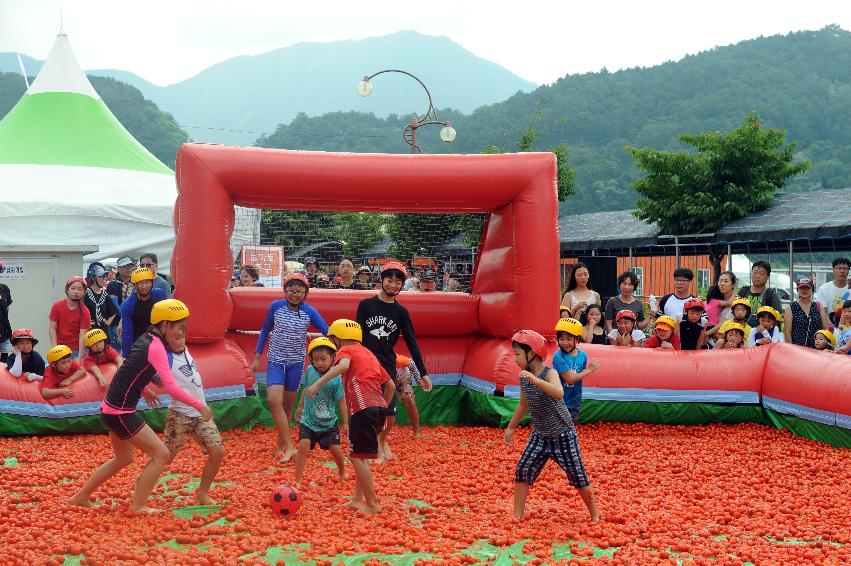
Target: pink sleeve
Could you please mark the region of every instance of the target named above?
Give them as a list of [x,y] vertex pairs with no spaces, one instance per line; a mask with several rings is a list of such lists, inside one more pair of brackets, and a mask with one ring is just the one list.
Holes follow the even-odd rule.
[[155,336],[152,341],[148,351],[148,360],[151,365],[156,371],[162,383],[162,390],[176,400],[186,404],[194,408],[199,409],[206,405],[186,392],[176,384],[170,369],[166,352],[164,346],[159,338]]
[[713,326],[717,326],[719,322],[720,310],[720,301],[714,299],[706,302],[706,311],[709,324]]

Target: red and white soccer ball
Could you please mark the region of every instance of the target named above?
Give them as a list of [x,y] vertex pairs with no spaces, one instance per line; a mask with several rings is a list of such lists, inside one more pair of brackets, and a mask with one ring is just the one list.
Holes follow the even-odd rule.
[[289,517],[295,514],[301,506],[302,498],[298,491],[288,483],[284,483],[277,486],[272,492],[271,505],[272,510],[276,515]]

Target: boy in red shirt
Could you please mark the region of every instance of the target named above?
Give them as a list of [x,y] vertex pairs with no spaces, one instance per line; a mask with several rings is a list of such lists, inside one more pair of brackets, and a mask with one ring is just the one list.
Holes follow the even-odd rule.
[[44,378],[41,384],[41,394],[46,399],[63,396],[69,398],[73,396],[73,391],[68,385],[85,376],[86,372],[72,357],[72,351],[68,346],[59,345],[50,349],[47,353],[48,366],[45,370]]
[[644,348],[654,348],[672,350],[681,350],[681,344],[680,339],[676,332],[676,322],[671,316],[663,315],[658,317],[655,323],[654,334],[647,339],[644,344]]
[[84,336],[91,326],[91,317],[87,308],[83,303],[86,288],[85,279],[78,276],[67,278],[65,286],[66,299],[58,301],[52,305],[49,316],[50,325],[49,332],[52,345],[66,345],[72,350],[72,355],[77,358],[77,362],[81,362],[84,354]]
[[361,344],[363,335],[361,325],[352,320],[340,319],[330,325],[327,334],[338,348],[334,365],[317,381],[305,391],[310,398],[315,397],[320,386],[335,377],[342,375],[346,400],[351,416],[349,420],[349,433],[351,448],[351,460],[356,478],[355,491],[349,506],[367,515],[377,514],[380,509],[375,493],[373,478],[368,461],[378,458],[378,434],[384,427],[387,407],[396,390],[395,384],[373,353]]
[[93,374],[98,381],[101,388],[106,388],[107,382],[98,366],[107,363],[115,363],[119,368],[125,359],[118,354],[118,352],[107,343],[108,337],[103,330],[97,328],[88,332],[84,337],[84,341],[88,351],[82,363],[83,368]]

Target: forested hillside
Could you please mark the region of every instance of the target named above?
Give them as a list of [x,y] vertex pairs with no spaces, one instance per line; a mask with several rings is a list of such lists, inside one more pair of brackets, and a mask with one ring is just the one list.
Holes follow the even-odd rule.
[[[182,130],[171,115],[162,111],[152,102],[144,98],[139,90],[129,85],[111,78],[94,76],[89,76],[90,81],[95,89],[116,117],[129,132],[152,153],[165,164],[173,168],[177,150],[180,144],[189,140],[187,133]],[[13,73],[0,73],[0,119],[7,114],[25,92],[25,85],[21,75]]]
[[[630,208],[636,196],[628,185],[639,175],[624,145],[651,146],[663,149],[679,148],[678,133],[735,129],[750,111],[758,112],[765,126],[788,130],[789,139],[798,141],[801,158],[811,161],[810,171],[793,179],[787,187],[810,190],[851,186],[851,33],[832,25],[824,29],[756,39],[716,49],[653,67],[569,76],[527,94],[518,94],[503,102],[479,108],[469,115],[440,110],[441,119],[451,119],[459,135],[449,147],[438,140],[438,128],[424,128],[417,134],[426,152],[479,152],[488,144],[511,150],[519,131],[525,129],[539,106],[541,110],[539,146],[543,149],[565,141],[570,145],[579,191],[562,205],[564,211],[578,212]],[[300,114],[290,125],[280,125],[272,135],[257,140],[260,146],[343,151],[408,152],[401,138],[401,129],[411,116],[391,116],[383,120],[367,113],[330,113],[313,119]]]

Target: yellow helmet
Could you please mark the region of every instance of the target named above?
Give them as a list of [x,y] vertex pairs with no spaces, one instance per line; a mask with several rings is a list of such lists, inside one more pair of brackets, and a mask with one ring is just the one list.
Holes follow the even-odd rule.
[[672,330],[676,328],[677,324],[675,320],[671,317],[666,315],[661,315],[656,320],[656,325],[662,324],[667,326],[671,328]]
[[746,307],[748,311],[748,315],[751,313],[752,309],[751,303],[745,298],[739,297],[732,301],[731,306],[731,310],[735,308],[735,306],[740,305]]
[[770,306],[762,306],[757,310],[756,314],[757,318],[762,314],[770,314],[775,320],[778,323],[782,322],[783,318],[780,312]]
[[96,343],[103,340],[108,340],[108,337],[104,331],[98,328],[90,330],[85,336],[84,341],[85,345],[90,348]]
[[564,305],[560,305],[559,310],[560,314],[562,311],[566,311],[570,312],[570,308],[569,307]]
[[723,332],[725,334],[730,331],[735,330],[741,332],[743,336],[747,334],[745,326],[739,323],[727,320],[726,323],[726,327],[724,327]]
[[189,317],[189,310],[185,304],[181,301],[176,299],[167,299],[155,303],[151,312],[150,319],[152,324],[157,324],[162,321],[178,321]]
[[309,356],[312,351],[316,348],[321,347],[326,347],[336,352],[337,348],[332,341],[328,338],[323,336],[312,340],[307,347],[307,355]]
[[329,336],[334,336],[343,340],[355,340],[361,343],[362,339],[362,328],[357,322],[347,319],[337,319],[329,327],[327,334]]
[[816,331],[814,335],[817,336],[820,334],[824,336],[824,337],[830,344],[833,349],[836,345],[836,338],[833,332],[829,330],[825,329],[820,329]]
[[555,332],[565,332],[576,337],[582,337],[584,333],[583,327],[578,320],[571,318],[561,318],[557,323],[555,327]]
[[134,270],[131,274],[131,283],[135,284],[141,281],[148,280],[153,280],[154,276],[153,271],[149,268],[145,267],[141,267]]
[[58,345],[48,350],[47,355],[47,359],[48,363],[53,363],[62,359],[68,357],[72,355],[72,350],[68,346],[64,345]]

